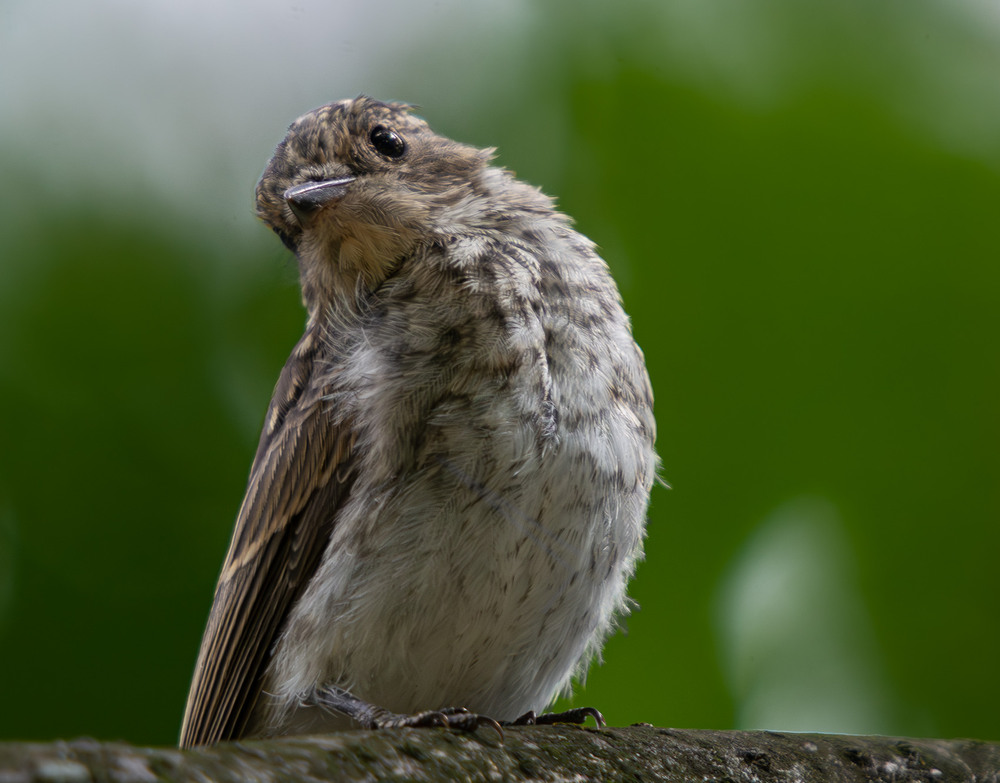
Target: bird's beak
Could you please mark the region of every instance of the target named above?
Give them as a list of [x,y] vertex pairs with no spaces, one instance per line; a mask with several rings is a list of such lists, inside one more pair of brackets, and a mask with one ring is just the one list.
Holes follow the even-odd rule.
[[356,179],[349,176],[335,179],[317,182],[311,182],[291,187],[283,193],[283,197],[296,217],[303,226],[310,220],[312,216],[324,206],[340,199],[346,194],[348,186]]

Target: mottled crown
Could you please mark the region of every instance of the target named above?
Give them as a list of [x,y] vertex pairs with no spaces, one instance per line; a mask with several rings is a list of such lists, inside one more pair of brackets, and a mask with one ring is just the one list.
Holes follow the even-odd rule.
[[[484,168],[492,155],[492,150],[481,150],[458,143],[434,133],[425,121],[411,114],[412,107],[402,103],[385,103],[364,96],[325,105],[307,113],[294,121],[264,171],[256,190],[256,211],[258,216],[278,234],[291,250],[297,248],[303,230],[282,195],[292,186],[350,176],[372,184],[371,192],[391,190],[422,202],[455,195],[456,189],[468,188],[477,173]],[[405,144],[405,153],[393,159],[377,149],[372,140],[375,129],[388,129]]]

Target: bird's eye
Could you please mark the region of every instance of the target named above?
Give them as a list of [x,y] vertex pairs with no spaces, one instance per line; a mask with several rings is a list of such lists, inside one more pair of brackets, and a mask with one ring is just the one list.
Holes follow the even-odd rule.
[[402,138],[395,132],[384,126],[377,126],[370,132],[370,140],[375,150],[389,158],[398,158],[402,156],[406,150],[406,145]]

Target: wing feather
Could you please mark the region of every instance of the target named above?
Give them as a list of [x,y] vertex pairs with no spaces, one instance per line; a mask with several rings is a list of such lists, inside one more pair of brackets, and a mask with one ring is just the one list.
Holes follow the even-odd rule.
[[318,379],[323,367],[317,367],[319,342],[313,331],[307,331],[282,371],[270,405],[242,507],[239,512],[201,646],[182,725],[180,744],[182,748],[238,738],[244,734],[258,699],[270,654],[281,632],[290,607],[315,573],[332,530],[337,509],[344,502],[353,479],[349,458],[354,441],[350,426],[333,426],[323,400],[325,390]]

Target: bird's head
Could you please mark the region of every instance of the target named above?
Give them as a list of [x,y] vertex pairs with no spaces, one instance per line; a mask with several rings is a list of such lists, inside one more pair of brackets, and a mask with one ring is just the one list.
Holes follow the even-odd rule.
[[463,145],[438,135],[405,104],[380,102],[364,97],[325,105],[300,117],[290,127],[260,179],[256,192],[256,213],[298,257],[304,298],[310,310],[322,301],[352,296],[360,287],[369,290],[379,285],[402,258],[449,228],[447,224],[463,214],[463,205],[475,202],[476,184],[493,153]]

